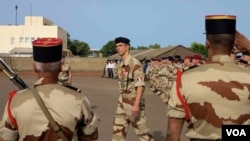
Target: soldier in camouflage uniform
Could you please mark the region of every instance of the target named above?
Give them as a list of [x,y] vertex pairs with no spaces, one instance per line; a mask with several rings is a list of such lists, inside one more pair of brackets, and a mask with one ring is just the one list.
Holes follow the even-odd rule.
[[157,85],[158,71],[158,61],[155,59],[154,58],[151,64],[151,69],[149,70],[151,70],[150,74],[151,72],[150,82],[151,86],[150,87],[151,91],[155,93],[157,92],[156,85]]
[[188,70],[191,65],[191,62],[192,56],[186,56],[185,55],[184,60],[182,64],[183,68],[183,72],[184,71]]
[[203,65],[184,72],[181,78],[178,75],[178,79],[174,84],[177,88],[172,86],[167,115],[168,115],[168,129],[166,141],[171,141],[175,139],[180,139],[180,136],[185,119],[187,120],[189,125],[185,135],[192,141],[203,141],[222,140],[222,124],[236,124],[241,125],[245,124],[250,125],[250,101],[249,97],[250,89],[250,71],[247,70],[240,67],[233,62],[230,57],[230,53],[234,45],[234,40],[236,17],[227,15],[212,15],[210,16],[206,16],[206,47],[208,50],[208,61]]
[[155,59],[157,60],[155,68],[155,84],[154,82],[155,91],[154,89],[155,94],[160,95],[161,95],[162,91],[161,89],[162,81],[163,81],[160,76],[159,72],[161,71],[164,66],[161,59]]
[[[98,138],[98,134],[97,129],[99,121],[98,117],[92,109],[88,99],[83,95],[73,90],[58,84],[57,83],[61,66],[62,44],[62,40],[55,38],[41,38],[33,41],[33,46],[34,68],[38,75],[38,80],[34,85],[39,94],[50,113],[59,126],[62,132],[68,140],[94,140]],[[15,140],[24,141],[58,141],[62,140],[55,131],[47,118],[39,106],[30,89],[25,89],[15,92],[11,92],[8,100],[0,126],[0,137],[7,141],[17,141]]]
[[159,74],[160,86],[160,93],[158,93],[159,97],[161,98],[162,102],[167,104],[168,100],[168,97],[166,95],[167,89],[168,79],[167,75],[168,77],[167,62],[167,57],[163,57],[161,63],[162,61],[162,64],[158,73]]
[[124,37],[119,37],[115,39],[117,51],[121,57],[122,61],[119,68],[118,75],[118,79],[119,87],[121,95],[119,97],[117,109],[114,120],[113,127],[112,141],[125,141],[126,136],[129,125],[131,124],[134,129],[136,134],[140,141],[152,141],[154,140],[151,134],[150,135],[150,130],[147,126],[147,122],[145,112],[145,104],[143,96],[144,86],[145,88],[144,78],[144,74],[142,69],[142,65],[137,59],[133,57],[129,54],[130,44],[130,40]]
[[166,97],[169,98],[170,92],[170,90],[175,79],[176,73],[175,75],[176,71],[176,67],[174,63],[174,57],[170,56],[168,56],[167,63],[167,78],[168,82],[167,80],[166,91]]
[[192,64],[190,68],[197,67],[201,65],[202,65],[201,60],[202,59],[200,55],[196,54],[197,55],[193,55],[192,58]]
[[68,62],[67,64],[65,61],[65,57],[63,56],[61,60],[62,66],[62,71],[59,73],[58,78],[58,84],[65,85],[69,85],[69,87],[72,83],[72,80],[71,67]]
[[162,92],[161,90],[161,86],[162,80],[160,76],[159,75],[159,71],[162,69],[163,65],[160,59],[156,58],[154,63],[153,72],[153,86],[151,90],[152,92],[159,96],[160,96]]

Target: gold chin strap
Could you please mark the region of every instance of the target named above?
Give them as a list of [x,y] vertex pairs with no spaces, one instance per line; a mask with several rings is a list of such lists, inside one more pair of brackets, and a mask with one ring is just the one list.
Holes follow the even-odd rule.
[[30,87],[29,87],[33,94],[35,98],[42,110],[49,121],[52,127],[56,133],[61,139],[65,141],[69,141],[63,133],[61,129],[57,123],[55,121],[49,112],[38,92],[34,86]]

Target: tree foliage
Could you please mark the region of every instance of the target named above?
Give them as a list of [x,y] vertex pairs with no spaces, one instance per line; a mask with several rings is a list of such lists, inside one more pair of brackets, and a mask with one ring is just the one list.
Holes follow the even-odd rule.
[[103,55],[105,57],[107,57],[117,53],[116,46],[115,47],[115,42],[116,41],[112,40],[110,41],[104,45],[100,51]]
[[70,52],[74,53],[72,54],[76,56],[86,57],[90,54],[89,53],[90,48],[88,44],[82,41],[76,40],[68,40],[68,49],[72,51]]
[[194,43],[191,43],[191,45],[190,49],[205,56],[206,58],[207,56],[207,52],[204,44],[199,43],[195,42],[192,42]]
[[139,46],[138,45],[137,50],[145,50],[149,48],[145,46],[144,46]]
[[132,46],[131,45],[130,50],[136,50],[138,48],[136,48]]
[[160,45],[158,44],[152,44],[154,45],[149,45],[149,47],[147,48],[152,49],[159,49],[160,47]]

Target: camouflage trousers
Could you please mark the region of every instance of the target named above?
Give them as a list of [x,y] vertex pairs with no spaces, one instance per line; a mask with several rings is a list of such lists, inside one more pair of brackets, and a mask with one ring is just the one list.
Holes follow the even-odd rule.
[[153,137],[150,133],[150,129],[147,126],[147,120],[145,114],[145,108],[144,99],[143,97],[140,103],[140,110],[137,117],[136,118],[132,118],[131,115],[131,109],[135,100],[135,97],[131,98],[127,97],[126,98],[122,96],[123,95],[131,95],[129,94],[123,94],[119,97],[118,105],[114,120],[113,125],[112,141],[125,141],[126,136],[129,125],[131,124],[134,129],[136,134],[140,141],[154,141]]

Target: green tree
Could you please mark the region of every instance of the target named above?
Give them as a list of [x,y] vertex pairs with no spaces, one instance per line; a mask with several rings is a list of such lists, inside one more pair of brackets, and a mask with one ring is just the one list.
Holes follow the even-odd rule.
[[136,50],[138,48],[136,48],[132,46],[131,45],[130,50]]
[[160,45],[159,44],[155,44],[153,45],[149,45],[149,47],[147,48],[152,49],[159,49],[160,47]]
[[190,49],[205,56],[206,58],[207,56],[207,52],[204,44],[199,43],[195,42],[192,42],[194,43],[191,43],[191,45]]
[[117,53],[116,46],[115,47],[115,42],[116,41],[112,40],[110,41],[103,46],[100,51],[103,55],[105,57],[107,57]]
[[72,51],[70,52],[74,53],[72,54],[76,56],[87,57],[89,55],[89,51],[90,49],[89,45],[85,42],[77,40],[70,40],[70,42],[68,42],[68,49]]
[[145,46],[139,46],[138,45],[137,50],[147,50],[149,48]]
[[76,53],[76,47],[74,46],[70,37],[70,35],[71,34],[67,33],[67,49],[69,49],[72,53],[74,56]]

